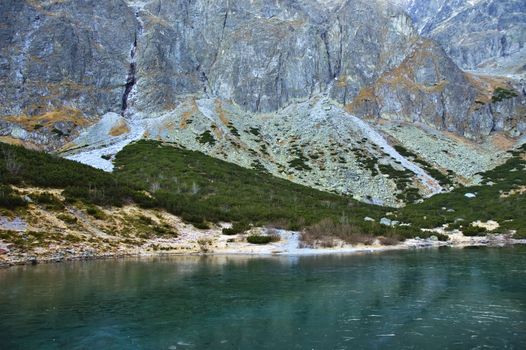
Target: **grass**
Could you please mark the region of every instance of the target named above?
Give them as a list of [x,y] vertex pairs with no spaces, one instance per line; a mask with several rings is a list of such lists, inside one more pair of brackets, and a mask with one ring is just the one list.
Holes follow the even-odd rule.
[[3,240],[13,245],[16,250],[27,251],[32,248],[41,247],[45,247],[52,243],[77,243],[81,241],[81,238],[75,235],[69,234],[64,234],[53,232],[40,232],[32,231],[20,232],[0,230],[0,240]]
[[[419,204],[410,204],[397,212],[397,220],[410,223],[414,226],[425,228],[432,228],[447,224],[458,226],[459,221],[465,222],[464,229],[472,222],[479,220],[484,221],[493,220],[499,222],[502,231],[513,230],[517,231],[517,236],[526,238],[526,195],[512,192],[526,185],[526,144],[518,151],[512,153],[512,157],[504,164],[490,171],[481,174],[485,180],[483,185],[466,188],[459,188],[449,193],[438,194]],[[468,198],[464,196],[468,192],[477,194],[475,198]]]
[[[113,175],[85,165],[42,152],[28,150],[20,146],[16,146],[0,143],[0,183],[4,189],[4,201],[9,195],[5,189],[5,185],[27,186],[64,189],[64,195],[68,201],[79,201],[101,205],[108,205],[119,206],[135,200],[141,200],[143,195],[138,188],[130,185],[125,179],[121,180]],[[12,205],[20,205],[19,201],[12,196]],[[2,197],[0,190],[0,202]],[[43,199],[37,197],[37,201]]]
[[[126,147],[116,158],[116,174],[118,178],[130,180],[135,186],[147,188],[152,180],[160,182],[160,190],[155,193],[155,206],[163,208],[191,223],[243,222],[259,226],[279,222],[284,229],[300,229],[316,223],[325,218],[337,219],[343,215],[352,219],[360,227],[368,228],[369,224],[362,221],[365,216],[381,216],[384,212],[384,208],[364,204],[347,197],[320,191],[290,182],[253,169],[248,169],[207,156],[201,153],[178,148],[152,141],[140,141]],[[201,190],[197,192],[190,190],[196,185]]]
[[[252,226],[268,226],[293,230],[305,230],[305,241],[316,239],[325,240],[328,245],[336,238],[350,242],[360,242],[377,236],[390,243],[417,236],[424,238],[437,234],[421,231],[420,228],[433,228],[448,224],[452,228],[466,228],[470,235],[470,222],[496,220],[501,226],[500,232],[515,230],[518,237],[526,237],[526,195],[517,190],[526,187],[526,146],[511,154],[511,158],[503,165],[483,174],[484,182],[481,186],[458,189],[429,198],[422,203],[412,203],[401,209],[386,208],[362,203],[345,196],[316,190],[274,177],[265,172],[241,167],[195,152],[154,141],[140,141],[128,146],[116,156],[115,173],[111,174],[48,154],[27,150],[20,147],[0,144],[0,207],[10,210],[21,210],[29,204],[11,185],[62,189],[67,202],[81,202],[89,215],[104,220],[107,216],[96,206],[119,206],[129,203],[135,203],[144,208],[157,208],[169,211],[198,228],[207,229],[212,223],[233,222],[233,228],[223,230],[224,234],[244,233]],[[63,208],[61,202],[54,195],[44,193],[31,197],[33,201],[56,210]],[[148,235],[173,235],[167,228],[142,218],[141,224]],[[411,226],[388,227],[378,224],[379,219],[385,216],[392,211],[391,219],[406,223]],[[399,177],[401,187],[405,185],[402,181],[406,174],[394,174],[392,168],[378,167],[378,171]],[[467,192],[477,193],[476,198],[465,198]],[[156,191],[150,194],[146,193],[155,182]],[[363,221],[365,217],[372,217],[376,222]],[[63,221],[68,222],[68,218],[63,216]]]
[[500,102],[504,100],[513,98],[518,96],[516,92],[513,90],[508,89],[500,87],[498,87],[493,91],[492,102],[495,103]]

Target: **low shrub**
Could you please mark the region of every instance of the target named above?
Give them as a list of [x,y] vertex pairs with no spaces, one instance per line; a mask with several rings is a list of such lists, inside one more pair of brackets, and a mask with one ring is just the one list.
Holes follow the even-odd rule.
[[352,244],[360,244],[371,245],[375,240],[374,235],[365,233],[359,230],[353,225],[349,223],[336,223],[331,219],[324,219],[318,223],[310,226],[303,231],[301,238],[308,245],[314,245],[315,242],[321,243],[326,242],[326,237],[333,237],[338,238],[347,243]]
[[238,222],[233,224],[231,228],[223,228],[222,230],[222,234],[225,235],[232,235],[241,234],[248,230],[251,227],[247,224],[242,222]]
[[105,220],[107,217],[107,215],[100,209],[94,206],[90,206],[86,208],[86,212],[90,215],[99,220]]
[[254,234],[256,235],[251,235],[247,237],[247,242],[253,244],[257,244],[262,245],[267,244],[273,242],[279,241],[280,239],[281,238],[277,235],[258,235]]
[[177,237],[178,235],[179,234],[170,227],[171,226],[165,225],[154,225],[152,228],[154,232],[157,236],[164,237]]
[[382,236],[378,238],[380,243],[380,244],[388,246],[396,245],[396,244],[400,243],[401,239],[401,237],[397,236],[390,236],[386,237]]
[[51,194],[46,192],[42,193],[36,194],[31,194],[30,196],[33,201],[44,206],[48,209],[60,210],[64,209],[64,205],[58,198]]
[[500,87],[497,87],[494,91],[493,93],[492,100],[493,103],[500,102],[504,100],[513,98],[518,96],[516,92],[513,90],[508,89]]
[[78,220],[75,216],[67,214],[59,214],[58,213],[57,218],[63,221],[68,224],[75,224],[79,221]]
[[468,237],[477,236],[485,236],[487,232],[487,229],[482,227],[470,225],[462,229],[462,232],[464,236],[470,236]]
[[208,223],[204,222],[196,222],[191,224],[196,228],[201,230],[205,230],[210,229],[210,225]]
[[18,208],[25,207],[29,204],[20,196],[13,191],[10,186],[2,185],[0,183],[0,207],[7,209],[13,210]]

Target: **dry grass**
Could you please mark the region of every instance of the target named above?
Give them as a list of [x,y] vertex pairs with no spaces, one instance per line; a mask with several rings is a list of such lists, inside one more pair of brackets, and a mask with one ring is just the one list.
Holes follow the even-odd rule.
[[0,136],[0,142],[12,145],[22,146],[28,149],[35,150],[39,150],[42,148],[35,144],[30,142],[15,138],[11,136]]
[[78,126],[84,127],[89,125],[89,123],[80,110],[68,107],[65,107],[47,112],[41,115],[33,116],[25,115],[25,114],[14,116],[9,116],[4,119],[8,121],[19,125],[29,131],[33,131],[40,127],[53,128],[54,124],[58,122],[71,122]]
[[378,238],[380,243],[380,244],[388,246],[397,245],[402,240],[401,237],[398,236],[386,237],[383,236]]
[[110,131],[110,136],[114,136],[114,137],[122,135],[128,133],[130,130],[128,126],[125,121],[121,120],[120,120],[117,125],[114,126]]
[[222,123],[227,126],[230,124],[230,120],[227,117],[223,109],[221,100],[217,99],[215,102],[215,111]]
[[180,122],[180,127],[181,129],[185,129],[188,125],[189,120],[190,120],[193,115],[193,112],[191,111],[186,111],[182,113],[182,114]]
[[361,233],[354,225],[347,223],[336,223],[330,219],[325,219],[320,222],[309,227],[302,232],[302,240],[305,245],[310,246],[335,247],[337,239],[346,243],[354,245],[359,244],[369,245],[373,244],[376,238],[374,236]]

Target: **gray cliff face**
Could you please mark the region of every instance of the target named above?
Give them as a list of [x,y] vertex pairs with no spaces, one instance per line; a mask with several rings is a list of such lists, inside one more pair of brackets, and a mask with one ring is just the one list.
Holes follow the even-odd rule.
[[136,70],[137,86],[129,91],[138,103],[134,107],[143,110],[170,109],[181,95],[201,93],[231,99],[248,110],[255,112],[276,110],[296,98],[304,98],[328,90],[339,101],[344,103],[352,99],[360,88],[373,82],[380,74],[401,62],[415,33],[407,16],[399,11],[383,8],[371,1],[277,1],[185,1],[161,0],[143,1],[68,1],[57,2],[8,1],[2,3],[2,60],[0,80],[6,92],[2,100],[2,115],[39,114],[44,109],[57,108],[65,101],[88,115],[98,115],[118,109],[129,69],[131,49],[137,35]]
[[129,64],[130,49],[133,42],[137,25],[135,17],[123,0],[92,1],[31,1],[5,0],[0,5],[0,84],[2,92],[0,111],[3,115],[37,115],[52,110],[61,108],[65,105],[80,110],[87,116],[97,116],[110,110],[118,109]]
[[[284,106],[293,99],[307,97],[330,89],[332,95],[343,103],[351,99],[363,85],[373,82],[384,71],[395,66],[403,59],[405,50],[415,34],[408,17],[404,13],[385,10],[370,2],[360,1],[335,2],[333,6],[327,6],[324,2],[291,0],[275,2],[259,1],[248,2],[220,1],[150,1],[138,13],[144,24],[144,33],[139,42],[138,52],[139,82],[136,95],[140,108],[157,109],[172,105],[181,94],[204,93],[232,100],[252,112],[272,111]],[[159,86],[163,89],[151,89]]]
[[526,62],[526,3],[522,0],[478,0],[474,1],[454,0],[410,0],[405,3],[405,8],[412,17],[422,35],[437,40],[458,65],[465,69],[471,70],[499,64],[499,60],[511,56],[516,56],[517,65],[510,67],[509,71],[513,74],[524,74]]
[[[55,149],[71,140],[82,129],[109,112],[122,114],[129,119],[158,116],[174,110],[186,97],[215,98],[238,105],[242,110],[255,114],[277,111],[297,102],[324,95],[362,116],[423,122],[436,128],[475,138],[500,130],[509,131],[516,137],[524,132],[525,98],[521,88],[504,82],[490,82],[464,74],[447,55],[463,49],[458,45],[441,48],[434,42],[423,40],[417,33],[409,16],[398,7],[381,0],[281,0],[277,1],[187,0],[64,0],[60,1],[4,0],[0,5],[0,136],[13,137]],[[466,42],[467,35],[497,18],[504,18],[506,31],[511,35],[503,55],[523,46],[523,19],[501,16],[513,7],[514,13],[522,13],[523,3],[510,1],[487,5],[487,19],[476,5],[465,10],[466,29],[458,30],[462,36],[451,40],[460,43]],[[410,7],[412,13],[424,33],[441,36],[455,9],[446,11],[442,1],[431,1],[428,7],[415,0]],[[497,85],[517,91],[516,97],[492,104],[491,95]],[[429,17],[436,11],[446,24],[431,24]],[[480,61],[462,53],[468,66]]]
[[[477,138],[490,135],[492,131],[505,131],[515,135],[520,135],[526,131],[524,116],[525,108],[524,97],[518,97],[492,103],[492,96],[487,94],[488,86],[494,83],[460,70],[439,45],[432,41],[423,39],[417,42],[401,65],[386,73],[371,87],[365,88],[355,101],[350,106],[351,111],[362,116],[423,123],[439,130],[449,131],[471,138]],[[511,85],[510,90],[516,89]]]

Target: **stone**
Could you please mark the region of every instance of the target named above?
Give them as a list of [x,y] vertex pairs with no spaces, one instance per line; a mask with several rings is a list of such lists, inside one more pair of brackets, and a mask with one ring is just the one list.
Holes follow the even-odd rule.
[[390,219],[383,217],[385,218],[381,218],[380,223],[381,225],[388,226],[392,226],[392,221]]
[[475,198],[478,196],[474,193],[466,193],[464,196],[467,198],[473,199],[471,198]]

